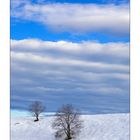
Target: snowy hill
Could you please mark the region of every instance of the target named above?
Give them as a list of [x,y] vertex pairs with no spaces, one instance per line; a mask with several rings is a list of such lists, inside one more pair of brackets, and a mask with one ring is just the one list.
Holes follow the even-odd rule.
[[[82,118],[84,121],[84,128],[83,128],[81,133],[77,138],[76,140],[129,140],[129,114],[107,114],[105,115],[83,115]],[[33,118],[27,117],[22,117],[18,118],[16,117],[11,119],[11,140],[55,140],[54,135],[54,131],[51,127],[51,123],[53,119],[53,117],[47,117],[41,118],[39,122],[33,122]]]

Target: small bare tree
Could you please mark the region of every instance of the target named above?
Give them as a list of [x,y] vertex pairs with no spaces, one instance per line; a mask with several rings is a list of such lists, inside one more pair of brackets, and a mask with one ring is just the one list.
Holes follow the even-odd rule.
[[45,106],[43,106],[42,102],[38,101],[34,101],[29,107],[29,111],[33,114],[33,117],[34,115],[36,119],[33,121],[39,121],[39,115],[43,112],[45,111]]
[[82,120],[80,119],[80,115],[78,110],[73,107],[74,106],[67,104],[69,105],[64,105],[60,108],[56,114],[56,116],[53,122],[52,127],[57,130],[55,136],[58,137],[65,137],[65,140],[69,140],[76,137],[80,132],[82,127]]

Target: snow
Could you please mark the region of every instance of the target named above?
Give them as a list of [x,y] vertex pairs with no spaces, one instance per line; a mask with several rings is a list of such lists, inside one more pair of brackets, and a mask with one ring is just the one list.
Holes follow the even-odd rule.
[[[84,126],[81,133],[80,134],[75,140],[129,140],[129,114],[106,114],[102,115],[82,115],[81,117],[84,121]],[[34,122],[32,117],[17,117],[11,118],[11,140],[56,140],[54,136],[55,130],[54,131],[51,127],[52,122],[54,118],[53,116],[48,116],[50,117],[42,117],[39,122]]]

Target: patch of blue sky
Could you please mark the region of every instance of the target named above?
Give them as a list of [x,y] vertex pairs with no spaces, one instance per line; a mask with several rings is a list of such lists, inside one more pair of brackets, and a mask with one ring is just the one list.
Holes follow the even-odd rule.
[[[11,109],[10,113],[12,118],[23,117],[30,117],[33,115],[27,110],[21,110],[15,109]],[[41,118],[43,116],[50,116],[56,114],[52,112],[48,112],[44,113],[44,111],[41,115],[40,113]]]
[[50,30],[49,27],[47,27],[41,24],[30,21],[22,21],[24,20],[17,21],[13,21],[16,19],[12,18],[11,19],[11,39],[18,39],[16,40],[31,38],[35,38],[43,40],[53,41],[57,41],[62,40],[75,42],[88,41],[98,41],[102,43],[111,42],[129,42],[130,40],[129,34],[124,36],[118,35],[111,35],[105,32],[105,33],[96,32],[81,34],[74,34],[67,32],[55,32]]
[[13,109],[10,111],[11,117],[25,117],[29,116],[29,112],[28,111],[18,110]]

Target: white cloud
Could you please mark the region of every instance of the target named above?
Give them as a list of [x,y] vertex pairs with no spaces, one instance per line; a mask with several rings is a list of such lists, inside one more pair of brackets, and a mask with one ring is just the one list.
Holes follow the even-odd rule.
[[16,18],[28,20],[38,22],[43,24],[49,27],[54,31],[62,32],[64,31],[71,32],[75,34],[89,32],[99,32],[111,34],[124,35],[128,35],[129,31],[129,9],[127,5],[121,5],[117,6],[112,4],[106,5],[86,4],[60,4],[56,3],[52,4],[44,4],[42,5],[38,4],[34,4],[26,2],[24,4],[14,7],[14,2],[12,5],[11,16]]
[[[91,92],[93,91],[98,93],[125,93],[129,90],[125,87],[129,82],[129,64],[124,62],[124,59],[129,61],[129,43],[109,43],[89,42],[85,42],[77,43],[62,41],[55,42],[47,41],[32,39],[25,39],[23,40],[11,40],[11,61],[12,85],[13,88],[19,87],[24,90],[30,88],[25,86],[29,85],[32,90],[36,91],[35,87],[43,87],[37,90],[38,91],[43,92],[47,91],[52,92],[70,92],[69,87],[79,92],[83,89],[87,89],[87,92]],[[104,57],[100,61],[95,57]],[[99,85],[95,87],[95,83]],[[110,64],[110,58],[112,62]],[[114,92],[112,91],[114,87]]]
[[68,53],[78,54],[83,55],[81,54],[94,55],[96,54],[101,55],[106,55],[108,56],[128,58],[129,50],[129,43],[118,42],[116,43],[103,43],[88,41],[83,42],[79,43],[70,42],[66,41],[59,41],[55,42],[51,41],[45,41],[34,39],[26,39],[22,40],[11,40],[11,46],[12,50],[23,51],[28,51],[26,52],[33,51],[31,52],[40,51],[48,51],[50,50],[63,52]]
[[[120,63],[116,61],[120,58],[123,59],[129,60],[129,44],[127,43],[108,43],[90,42],[72,43],[74,42],[61,41],[55,42],[38,40],[34,39],[26,39],[22,40],[11,40],[11,53],[12,61],[14,62],[16,61],[43,65],[44,64],[54,65],[64,67],[62,66],[78,67],[82,67],[107,70],[115,70],[128,72],[130,67],[126,64]],[[104,61],[94,60],[94,56],[99,57],[97,56],[103,57]],[[116,63],[109,63],[110,59]],[[25,69],[23,68],[19,68],[24,71]],[[80,56],[78,57],[74,57],[78,55]],[[43,54],[45,51],[45,55]],[[91,57],[87,57],[91,55]]]
[[30,53],[16,53],[12,52],[11,55],[13,60],[17,60],[22,62],[31,63],[48,64],[63,66],[77,66],[82,67],[95,68],[107,70],[118,70],[127,71],[125,72],[129,71],[129,66],[120,64],[111,64],[99,62],[95,62],[80,60],[69,59],[65,58],[66,59],[62,58],[57,58],[57,59],[52,57],[44,56],[34,55]]
[[36,86],[38,87],[31,87],[27,89],[30,91],[36,91],[34,90],[38,91],[49,92],[60,92],[64,90],[61,88],[52,88],[40,86]]

